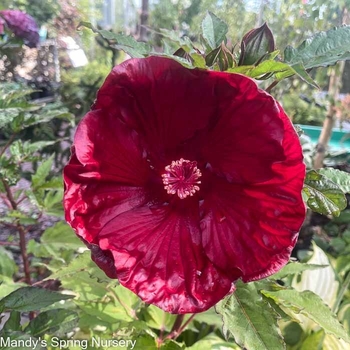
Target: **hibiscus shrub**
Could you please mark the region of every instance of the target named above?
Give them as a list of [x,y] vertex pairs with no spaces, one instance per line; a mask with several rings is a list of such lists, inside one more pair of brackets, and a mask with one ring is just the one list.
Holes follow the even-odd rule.
[[[200,42],[195,44],[188,38],[179,38],[174,32],[161,30],[168,49],[158,54],[146,43],[137,42],[134,38],[97,29],[87,22],[81,24],[102,36],[115,48],[125,51],[132,58],[113,68],[103,83],[90,110],[78,125],[63,176],[64,186],[63,207],[56,208],[63,189],[57,185],[51,158],[43,160],[36,172],[31,174],[30,188],[20,189],[18,175],[46,143],[21,145],[17,135],[31,123],[40,123],[37,113],[41,107],[30,104],[14,91],[6,93],[0,105],[0,122],[7,128],[8,138],[1,146],[1,190],[8,206],[2,224],[19,235],[5,241],[0,252],[0,272],[4,281],[0,288],[0,310],[3,314],[1,337],[9,340],[23,339],[40,348],[56,349],[58,337],[71,349],[87,338],[91,347],[99,347],[91,339],[99,339],[100,348],[108,348],[108,340],[129,341],[129,349],[298,349],[308,343],[326,348],[345,346],[350,340],[348,325],[349,303],[347,292],[350,281],[349,260],[345,255],[335,274],[327,256],[315,245],[311,263],[292,262],[290,257],[306,215],[306,208],[324,215],[338,217],[347,204],[345,194],[350,192],[350,177],[346,172],[332,169],[306,170],[298,134],[282,107],[269,93],[278,82],[295,74],[312,86],[317,86],[308,73],[310,69],[334,64],[338,61],[350,58],[346,43],[350,44],[350,27],[344,26],[317,34],[295,48],[288,46],[282,54],[275,47],[273,35],[266,24],[247,33],[238,45],[231,46],[227,37],[227,25],[210,12],[203,20]],[[43,235],[25,241],[32,227],[43,222],[51,213],[60,218],[50,222]],[[305,284],[311,277],[317,286],[325,281],[332,286],[328,294]],[[11,258],[16,251],[21,253],[24,269],[18,271]],[[26,201],[38,207],[30,216],[23,205]]]

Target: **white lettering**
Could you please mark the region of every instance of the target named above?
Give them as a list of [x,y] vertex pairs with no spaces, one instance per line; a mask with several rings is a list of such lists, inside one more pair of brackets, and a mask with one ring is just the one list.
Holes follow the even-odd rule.
[[5,338],[1,337],[0,338],[0,346],[3,347],[10,347],[10,345],[11,339],[8,337]]

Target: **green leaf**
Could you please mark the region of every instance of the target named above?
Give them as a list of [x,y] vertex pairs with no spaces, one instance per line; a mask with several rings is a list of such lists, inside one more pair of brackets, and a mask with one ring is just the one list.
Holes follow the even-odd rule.
[[183,344],[181,344],[171,339],[165,341],[160,348],[160,349],[165,350],[174,350],[185,349],[185,345]]
[[93,316],[98,319],[102,321],[107,323],[114,324],[118,321],[124,321],[129,322],[133,319],[128,315],[126,311],[120,303],[115,305],[111,302],[96,302],[92,301],[84,302],[78,301],[77,304],[80,310],[89,315]]
[[110,281],[110,280],[96,265],[91,258],[91,251],[87,250],[80,254],[73,260],[67,265],[61,268],[56,271],[51,275],[46,278],[46,280],[53,279],[58,279],[62,280],[64,279],[72,281],[72,276],[76,275],[80,272],[85,272],[92,277],[96,279],[101,282]]
[[344,26],[334,28],[324,32],[320,32],[309,38],[296,48],[293,48],[289,46],[285,49],[284,56],[285,63],[293,64],[300,63],[307,69],[322,66],[327,66],[335,64],[337,61],[350,59],[350,26]]
[[329,168],[322,168],[324,169],[319,169],[318,172],[337,185],[343,192],[344,193],[350,193],[350,174],[346,172],[337,169]]
[[314,87],[318,88],[318,86],[307,73],[303,67],[299,65],[291,66],[283,62],[277,61],[270,59],[262,62],[256,66],[239,66],[228,70],[228,72],[235,73],[241,73],[248,76],[252,78],[259,79],[270,73],[275,74],[277,80],[281,80],[296,74],[303,80]]
[[228,27],[226,23],[209,11],[208,11],[205,17],[202,22],[202,33],[203,37],[212,49],[216,48],[226,39],[226,35],[228,31]]
[[54,335],[59,337],[63,337],[66,333],[70,332],[77,326],[79,318],[77,313],[71,310],[61,309],[56,309],[40,313],[37,317],[30,321],[30,322],[24,331],[36,337],[42,337],[45,335]]
[[331,215],[339,216],[341,210],[345,209],[347,204],[346,198],[339,186],[321,174],[317,173],[315,170],[307,171],[306,178],[304,183],[303,194],[305,195],[307,204],[309,208],[316,212],[325,215],[333,214]]
[[165,312],[157,307],[150,305],[145,311],[144,318],[148,326],[152,328],[158,329],[162,329],[168,332],[170,332],[171,329],[175,321],[177,315],[173,315]]
[[303,341],[301,345],[300,350],[318,350],[323,349],[322,344],[322,342],[324,337],[324,333],[321,329],[321,331],[310,333]]
[[162,29],[159,29],[161,35],[166,38],[170,40],[171,42],[176,43],[178,47],[182,48],[185,52],[190,53],[193,49],[193,44],[191,40],[187,37],[185,37],[181,38],[179,33],[173,30],[169,30],[161,28]]
[[350,343],[350,337],[328,307],[318,295],[310,291],[299,292],[293,289],[284,289],[286,290],[274,291],[268,291],[262,290],[261,293],[267,297],[273,299],[280,306],[291,308],[297,312],[306,316],[315,322],[324,329],[326,333],[332,334]]
[[307,264],[303,263],[291,262],[285,266],[278,272],[271,276],[270,277],[270,278],[275,279],[280,279],[285,277],[289,275],[295,275],[307,270],[313,270],[327,267],[329,265],[325,265]]
[[51,291],[42,288],[32,287],[24,287],[16,290],[1,300],[0,301],[0,309],[20,311],[32,311],[39,310],[48,306],[58,301],[69,299],[73,298],[74,296]]
[[110,42],[110,46],[116,49],[121,50],[125,52],[129,55],[134,58],[142,58],[148,56],[151,50],[150,46],[147,44],[136,40],[131,36],[127,36],[123,34],[115,33],[105,30],[99,30],[94,27],[90,22],[86,22],[82,21],[78,26],[79,27],[84,26],[90,29],[94,32],[100,34],[102,37]]
[[51,157],[41,163],[36,172],[32,177],[32,186],[35,188],[45,183],[46,179],[48,176],[51,170],[53,162],[54,156],[53,154]]
[[10,316],[6,322],[2,329],[2,331],[8,332],[15,331],[19,331],[21,330],[21,326],[20,322],[21,320],[21,316],[20,312],[16,311],[12,311],[10,314]]
[[240,346],[250,349],[269,350],[285,349],[284,344],[277,322],[277,314],[262,297],[258,292],[254,283],[245,284],[239,281],[236,285],[236,290],[233,294],[219,302],[216,306],[216,311],[223,316],[223,331],[226,338],[231,335]]
[[13,258],[12,253],[5,249],[4,247],[0,246],[0,275],[11,277],[13,276],[13,274],[17,272],[18,268]]
[[45,230],[41,237],[41,243],[45,245],[45,247],[51,247],[55,251],[63,249],[77,249],[84,246],[80,239],[76,235],[72,228],[66,223],[61,221],[57,223],[53,226]]
[[215,350],[226,350],[231,349],[238,350],[242,349],[237,345],[231,342],[227,342],[218,336],[212,333],[207,336],[201,339],[191,346],[186,348],[188,350],[204,350],[208,349]]

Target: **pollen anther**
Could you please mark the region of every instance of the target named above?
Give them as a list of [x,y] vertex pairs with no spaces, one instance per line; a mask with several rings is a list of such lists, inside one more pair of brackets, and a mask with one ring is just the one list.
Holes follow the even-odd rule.
[[180,199],[183,199],[189,196],[193,196],[196,192],[200,190],[199,184],[202,182],[197,180],[202,176],[201,171],[197,168],[197,164],[195,161],[191,161],[181,158],[180,160],[174,161],[169,165],[165,167],[166,173],[162,174],[162,179],[164,187],[168,194],[177,194]]

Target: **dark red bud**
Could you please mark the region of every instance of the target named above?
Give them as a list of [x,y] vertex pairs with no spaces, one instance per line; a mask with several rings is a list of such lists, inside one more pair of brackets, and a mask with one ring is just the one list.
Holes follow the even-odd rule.
[[242,40],[241,45],[241,55],[239,65],[250,65],[254,64],[259,60],[265,55],[275,50],[275,44],[273,35],[270,29],[266,23],[265,23],[260,27],[252,30],[245,34]]

